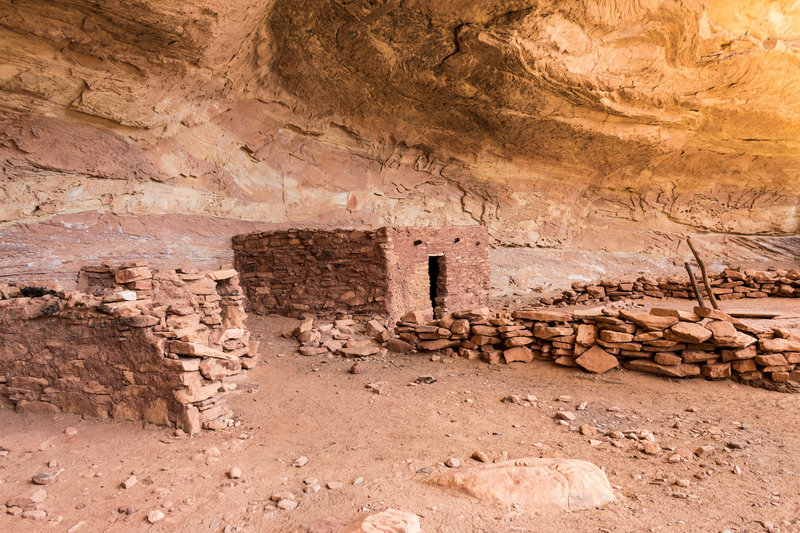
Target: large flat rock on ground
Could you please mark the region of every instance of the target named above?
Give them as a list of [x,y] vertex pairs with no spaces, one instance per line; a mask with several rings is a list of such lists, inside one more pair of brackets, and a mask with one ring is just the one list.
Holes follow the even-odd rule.
[[344,529],[341,533],[419,533],[422,531],[419,518],[416,514],[395,509],[390,508],[383,511],[371,513]]
[[433,478],[432,482],[443,487],[457,489],[479,499],[496,501],[505,505],[516,505],[529,511],[557,511],[600,506],[615,500],[606,475],[594,464],[582,460],[550,458],[525,458],[490,464],[473,468],[449,472]]

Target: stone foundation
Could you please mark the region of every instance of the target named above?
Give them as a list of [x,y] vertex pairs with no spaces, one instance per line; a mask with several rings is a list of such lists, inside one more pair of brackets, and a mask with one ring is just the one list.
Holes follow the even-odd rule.
[[389,341],[389,348],[395,351],[451,351],[470,359],[481,358],[491,363],[529,362],[534,359],[548,360],[564,366],[581,367],[591,372],[602,373],[618,366],[672,378],[703,377],[710,379],[733,378],[743,382],[780,390],[795,391],[800,387],[800,338],[780,327],[761,328],[712,309],[696,307],[693,312],[654,308],[649,313],[620,311],[610,309],[566,312],[549,309],[522,309],[509,313],[493,313],[487,308],[456,312],[437,321],[425,323],[419,313],[408,313],[395,327],[396,338]]
[[407,308],[421,309],[430,316],[473,304],[486,302],[489,286],[488,235],[485,228],[473,226],[440,228],[382,228],[373,231],[355,230],[298,230],[262,232],[236,236],[233,240],[236,270],[240,272],[251,310],[258,313],[273,313],[297,316],[306,313],[324,317],[338,314],[383,315],[395,321]]
[[163,425],[174,425],[194,434],[202,427],[215,429],[229,426],[233,421],[224,396],[236,387],[236,376],[257,363],[257,342],[251,342],[243,323],[245,316],[236,272],[230,269],[204,272],[188,269],[177,271],[151,271],[143,261],[116,269],[105,266],[82,268],[78,282],[83,291],[64,291],[55,283],[30,282],[17,285],[0,284],[0,400],[20,411],[56,412],[61,411],[127,420],[142,420]]
[[[663,278],[642,277],[624,280],[605,280],[592,283],[577,282],[572,284],[572,290],[563,291],[561,298],[542,299],[543,304],[564,303],[571,304],[598,301],[617,301],[623,299],[639,299],[645,297],[695,299],[694,293],[688,275],[681,277]],[[729,269],[709,276],[710,285],[717,299],[722,300],[775,297],[787,298],[800,297],[800,271],[796,270],[777,269],[764,271]],[[708,296],[699,273],[695,272],[700,293],[707,300]]]

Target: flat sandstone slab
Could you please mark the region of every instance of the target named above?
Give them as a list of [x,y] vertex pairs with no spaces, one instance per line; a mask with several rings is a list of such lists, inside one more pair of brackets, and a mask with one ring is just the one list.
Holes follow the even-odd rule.
[[523,458],[449,472],[433,478],[431,482],[444,487],[457,489],[479,499],[499,502],[504,505],[515,505],[526,510],[535,512],[565,510],[601,506],[614,500],[614,495],[605,474],[593,464],[583,460],[551,458]]
[[662,365],[650,360],[644,359],[639,360],[633,360],[629,361],[624,365],[627,369],[650,373],[663,376],[679,378],[699,376],[701,372],[700,367],[692,364]]
[[371,513],[353,524],[345,528],[341,533],[422,533],[419,517],[412,513],[390,508],[383,511]]
[[618,359],[598,346],[593,346],[574,361],[575,363],[589,372],[601,374],[619,366]]

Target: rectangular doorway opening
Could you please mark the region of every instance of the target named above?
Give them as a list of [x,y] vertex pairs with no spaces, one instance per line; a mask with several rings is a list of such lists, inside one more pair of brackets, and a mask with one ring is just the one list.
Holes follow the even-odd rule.
[[444,299],[446,292],[445,257],[442,255],[433,255],[428,257],[429,293],[431,304],[435,318],[441,318],[444,312]]

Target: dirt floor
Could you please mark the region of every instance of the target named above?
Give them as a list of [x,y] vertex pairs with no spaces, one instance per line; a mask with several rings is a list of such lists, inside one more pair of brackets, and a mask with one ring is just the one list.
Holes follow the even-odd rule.
[[[39,521],[0,514],[0,531],[251,531],[255,532],[334,531],[368,511],[391,507],[418,513],[427,532],[645,532],[800,531],[800,432],[797,425],[800,395],[772,392],[724,381],[672,380],[621,370],[600,377],[543,362],[490,366],[483,362],[446,358],[432,362],[430,354],[396,355],[362,361],[360,375],[349,373],[353,360],[297,355],[295,342],[277,335],[297,321],[280,317],[250,318],[254,338],[261,338],[265,362],[247,374],[258,390],[232,393],[230,401],[242,424],[223,432],[204,432],[199,438],[176,437],[173,430],[142,424],[84,419],[74,415],[34,416],[0,410],[0,469],[0,503],[33,487],[30,477],[40,472],[63,469],[41,505],[48,517]],[[417,471],[429,467],[439,473],[450,456],[460,459],[463,468],[478,464],[469,456],[479,449],[491,458],[560,457],[587,459],[604,469],[615,491],[616,501],[600,509],[536,515],[450,492],[426,482],[431,476]],[[664,451],[652,457],[638,451],[636,439],[580,435],[580,424],[624,432],[650,430]],[[670,464],[671,448],[696,448],[713,445],[710,455]],[[294,510],[279,510],[269,497],[284,490],[294,494],[299,504]],[[570,410],[578,418],[567,427],[553,419],[556,410]],[[163,511],[167,517],[151,526],[145,518],[155,508]],[[304,481],[316,479],[323,488],[317,493],[303,493]],[[240,467],[244,477],[233,481],[226,476],[232,467]],[[435,376],[433,384],[409,385],[420,376]],[[759,305],[798,310],[794,302],[780,304]],[[120,486],[133,474],[138,482],[126,490]],[[364,387],[381,381],[382,395]],[[509,395],[519,395],[522,404],[502,402]],[[303,455],[309,460],[302,468],[291,464]],[[327,482],[342,482],[342,488],[327,489]],[[785,324],[800,326],[799,319],[788,319]],[[688,487],[674,484],[688,479]]]

